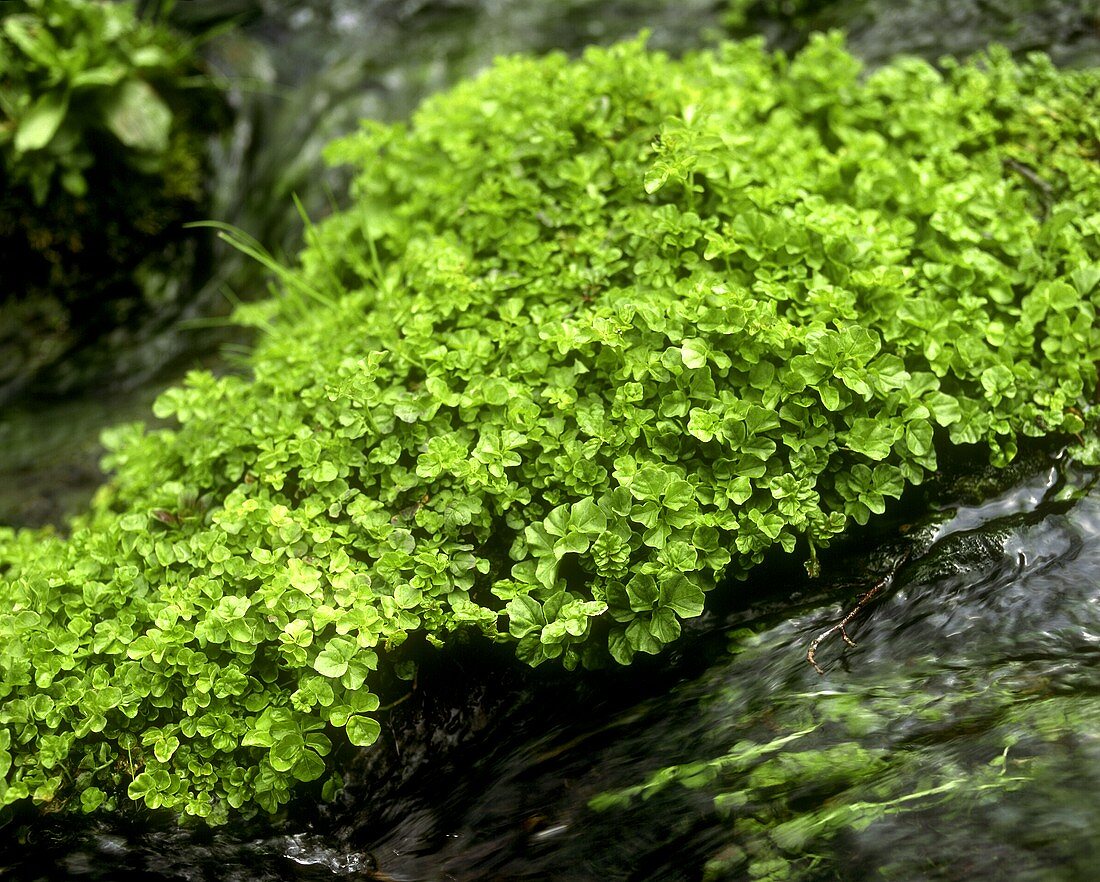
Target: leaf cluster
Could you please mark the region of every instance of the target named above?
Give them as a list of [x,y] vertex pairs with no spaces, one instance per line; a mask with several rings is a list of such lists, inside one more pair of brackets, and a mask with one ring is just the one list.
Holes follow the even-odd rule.
[[110,138],[111,150],[126,157],[127,164],[141,173],[159,173],[169,150],[174,117],[170,92],[180,90],[193,64],[192,47],[164,28],[137,19],[131,3],[108,3],[95,0],[19,0],[6,4],[0,27],[0,149],[4,172],[10,182],[28,186],[37,205],[43,204],[56,184],[76,198],[88,192],[87,171],[97,160],[96,139]]
[[1100,352],[1100,218],[1095,113],[1097,73],[1060,73],[1039,57],[1020,67],[1000,52],[944,72],[904,59],[865,77],[837,37],[825,37],[791,59],[748,41],[674,61],[635,42],[570,60],[513,58],[422,106],[408,125],[371,125],[330,152],[358,167],[350,206],[311,230],[297,270],[280,269],[286,295],[242,310],[241,318],[265,329],[244,376],[196,372],[160,398],[154,411],[170,428],[121,427],[107,438],[114,479],[68,538],[6,533],[0,541],[0,723],[10,736],[0,801],[132,798],[217,820],[239,807],[277,808],[296,780],[318,779],[341,728],[356,745],[374,741],[384,677],[411,675],[397,648],[414,634],[436,643],[465,630],[512,644],[527,663],[626,663],[673,641],[720,579],[743,576],[774,549],[811,555],[853,523],[862,523],[936,467],[937,446],[983,443],[998,463],[1012,459],[1019,436],[1086,433]]
[[163,316],[187,287],[186,278],[200,261],[202,243],[181,233],[181,224],[202,217],[208,192],[208,134],[224,122],[226,107],[201,73],[193,44],[163,27],[136,18],[133,4],[79,0],[19,0],[0,4],[0,263],[5,264],[5,290],[0,300],[0,399],[27,393],[36,381],[44,386],[88,383],[115,361],[111,355],[156,312]]

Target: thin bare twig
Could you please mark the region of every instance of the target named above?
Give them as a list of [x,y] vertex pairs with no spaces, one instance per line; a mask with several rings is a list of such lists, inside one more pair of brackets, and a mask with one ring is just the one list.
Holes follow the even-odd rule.
[[1049,213],[1052,204],[1054,189],[1052,185],[1035,171],[1031,166],[1011,158],[1003,159],[1003,168],[1016,172],[1037,190],[1044,218]]
[[824,675],[824,671],[818,664],[816,660],[816,652],[820,645],[832,635],[839,633],[846,645],[853,647],[857,644],[849,637],[846,628],[883,589],[889,585],[902,565],[908,558],[910,553],[907,549],[904,554],[896,563],[891,570],[859,598],[855,606],[844,616],[842,620],[817,636],[810,644],[807,651],[807,660],[819,674]]

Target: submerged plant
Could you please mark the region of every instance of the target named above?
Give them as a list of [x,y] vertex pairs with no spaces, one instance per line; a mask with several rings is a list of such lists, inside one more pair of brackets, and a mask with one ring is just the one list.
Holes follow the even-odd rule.
[[264,331],[243,377],[194,372],[154,408],[171,428],[122,427],[107,438],[114,477],[68,538],[12,532],[0,538],[0,722],[7,732],[2,800],[112,802],[119,795],[218,820],[250,804],[274,811],[296,781],[321,777],[335,736],[366,746],[378,736],[379,693],[388,677],[411,673],[399,647],[414,634],[436,643],[464,630],[512,643],[526,662],[627,663],[674,640],[720,579],[743,576],[772,549],[812,556],[853,522],[862,523],[936,467],[937,445],[984,444],[999,464],[1012,459],[1019,435],[1081,436],[1088,456],[1100,343],[1100,218],[1095,113],[1097,73],[1060,73],[1039,57],[1020,67],[1002,53],[944,71],[904,60],[866,77],[834,37],[789,60],[744,42],[674,61],[635,42],[569,59],[504,59],[484,75],[424,104],[408,125],[375,125],[332,148],[332,159],[359,165],[350,206],[311,230],[297,270],[280,269],[287,295],[241,312]]
[[[887,829],[891,819],[902,819],[911,838],[923,820],[931,830],[983,811],[1017,790],[1022,800],[1064,784],[1074,761],[1088,755],[1088,748],[1077,747],[1077,733],[1096,731],[1100,702],[1083,694],[1046,694],[1047,685],[1023,660],[977,671],[932,658],[910,660],[902,674],[876,671],[873,679],[856,677],[839,687],[765,696],[756,690],[716,684],[696,712],[711,722],[702,743],[690,746],[691,759],[657,769],[636,785],[602,793],[590,800],[592,810],[610,814],[639,810],[647,800],[694,791],[709,798],[709,811],[729,836],[705,866],[704,879],[750,879],[766,882],[852,878],[866,867],[852,868],[853,837]],[[756,634],[736,633],[737,648],[765,668],[769,659]],[[899,867],[877,867],[880,878],[907,878],[915,869],[902,861]],[[925,854],[920,868],[942,867],[942,856]]]

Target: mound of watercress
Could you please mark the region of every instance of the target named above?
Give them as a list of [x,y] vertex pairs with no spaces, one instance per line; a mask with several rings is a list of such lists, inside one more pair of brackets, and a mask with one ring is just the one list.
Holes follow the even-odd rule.
[[1019,66],[1002,53],[944,70],[902,60],[865,77],[836,38],[819,38],[793,60],[741,42],[675,61],[633,42],[583,57],[512,58],[423,106],[407,125],[375,125],[332,148],[332,159],[359,166],[349,206],[311,231],[298,268],[282,272],[287,294],[241,313],[263,330],[244,376],[195,373],[155,405],[171,428],[124,427],[109,435],[111,481],[68,537],[6,533],[0,541],[1,800],[78,800],[88,810],[118,795],[218,820],[243,805],[276,809],[296,781],[322,777],[336,735],[366,746],[378,736],[378,691],[411,634],[436,643],[461,630],[512,643],[526,662],[627,663],[674,640],[720,579],[744,575],[773,548],[812,556],[853,521],[862,523],[936,466],[937,445],[983,444],[998,463],[1012,459],[1019,436],[1088,434],[1100,352],[1100,222],[1095,73],[1060,73],[1039,57]]

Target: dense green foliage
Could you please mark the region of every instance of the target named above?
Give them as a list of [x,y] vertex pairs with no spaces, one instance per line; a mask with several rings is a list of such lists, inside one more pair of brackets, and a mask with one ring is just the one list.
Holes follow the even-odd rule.
[[935,468],[937,443],[984,443],[999,463],[1012,458],[1018,436],[1085,432],[1100,353],[1100,218],[1095,113],[1097,74],[1060,74],[1039,58],[1020,68],[1002,54],[945,73],[905,60],[861,80],[858,63],[829,37],[791,61],[746,42],[675,62],[636,43],[567,58],[513,59],[421,107],[408,126],[372,126],[332,150],[333,159],[359,164],[351,206],[312,231],[298,270],[281,272],[288,294],[242,313],[264,330],[244,377],[194,373],[155,406],[172,428],[124,427],[109,438],[114,479],[68,538],[8,533],[0,544],[3,801],[77,799],[90,809],[116,794],[216,819],[245,804],[275,809],[295,781],[318,779],[339,728],[356,744],[372,743],[384,677],[410,674],[398,647],[416,633],[434,642],[463,629],[514,642],[522,660],[597,664],[660,651],[723,576],[743,576],[773,548],[807,556]]
[[86,338],[132,318],[143,296],[142,280],[173,264],[182,252],[180,223],[195,219],[205,198],[206,134],[218,104],[199,74],[193,45],[175,34],[137,19],[132,4],[81,0],[18,0],[0,5],[0,260],[5,264],[5,289],[0,296],[0,389],[54,360]]
[[78,0],[20,0],[5,10],[0,38],[0,108],[4,115],[0,136],[5,174],[11,183],[29,185],[35,203],[42,205],[56,183],[73,196],[83,196],[89,188],[84,171],[96,161],[92,142],[97,132],[109,132],[115,140],[115,149],[126,154],[127,162],[139,171],[159,171],[168,151],[173,113],[151,83],[179,75],[191,49],[167,33],[136,20],[132,5]]

